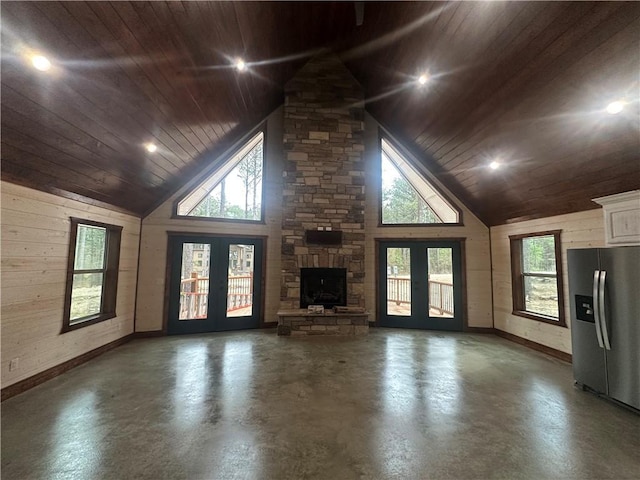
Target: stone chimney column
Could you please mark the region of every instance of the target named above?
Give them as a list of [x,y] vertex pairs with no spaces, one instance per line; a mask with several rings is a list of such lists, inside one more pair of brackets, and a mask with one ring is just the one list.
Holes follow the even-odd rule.
[[[364,91],[335,54],[328,54],[312,58],[285,86],[284,125],[284,146],[285,158],[283,199],[282,246],[281,309],[299,309],[300,267],[347,268],[347,305],[365,307],[364,284],[364,211],[365,207],[364,162]],[[342,231],[342,244],[334,246],[305,244],[305,230],[325,230]]]

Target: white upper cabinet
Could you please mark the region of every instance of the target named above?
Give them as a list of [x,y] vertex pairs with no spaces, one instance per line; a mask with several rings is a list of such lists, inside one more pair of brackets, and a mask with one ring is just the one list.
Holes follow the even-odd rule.
[[593,201],[603,206],[605,229],[605,238],[606,246],[640,245],[640,189],[627,192],[593,199]]

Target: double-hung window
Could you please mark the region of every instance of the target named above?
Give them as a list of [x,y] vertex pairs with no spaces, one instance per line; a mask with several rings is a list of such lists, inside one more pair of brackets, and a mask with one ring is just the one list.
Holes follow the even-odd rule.
[[512,277],[513,314],[557,325],[566,326],[564,311],[562,280],[562,270],[560,236],[560,230],[510,236]]
[[122,227],[71,217],[71,231],[63,328],[63,332],[79,328],[115,317],[117,285]]

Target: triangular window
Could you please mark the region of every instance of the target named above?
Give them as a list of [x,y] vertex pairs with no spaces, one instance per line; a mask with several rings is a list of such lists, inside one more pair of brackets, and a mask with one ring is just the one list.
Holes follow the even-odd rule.
[[442,195],[403,155],[386,140],[382,139],[381,145],[382,171],[382,191],[381,200],[382,224],[398,225],[405,224],[425,224],[452,223],[456,224],[460,222],[460,211],[448,202]]
[[221,166],[178,203],[177,214],[183,216],[261,221],[262,217],[263,135],[261,131],[251,139]]

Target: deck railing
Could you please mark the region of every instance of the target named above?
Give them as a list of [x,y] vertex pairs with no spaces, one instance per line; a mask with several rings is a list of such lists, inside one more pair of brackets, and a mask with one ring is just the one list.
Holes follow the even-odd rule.
[[[191,278],[183,279],[181,283],[180,319],[193,318],[205,318],[207,314],[207,309],[209,286],[209,277],[199,277],[194,274]],[[253,275],[242,275],[228,277],[227,306],[227,313],[252,305]],[[429,280],[429,307],[443,314],[454,315],[453,283]],[[411,278],[387,277],[387,300],[398,305],[411,303]]]
[[[209,277],[199,277],[194,272],[191,278],[181,280],[180,297],[180,319],[190,319],[205,318],[207,315],[207,310],[209,286]],[[252,305],[253,276],[251,275],[228,276],[227,302],[227,312],[238,310]]]
[[[430,309],[435,309],[440,314],[445,314],[454,315],[453,283],[430,280],[428,281],[429,299],[429,305]],[[406,278],[387,277],[387,302],[394,302],[398,305],[411,303],[411,278]]]

